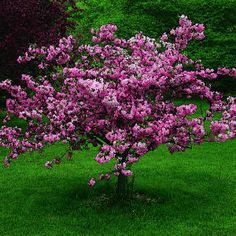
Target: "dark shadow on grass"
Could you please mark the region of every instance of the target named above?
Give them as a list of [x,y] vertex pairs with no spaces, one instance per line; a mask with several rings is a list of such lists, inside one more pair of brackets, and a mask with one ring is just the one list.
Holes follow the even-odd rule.
[[[232,187],[230,182],[228,183],[223,179],[208,175],[205,173],[197,172],[193,173],[191,179],[185,180],[188,184],[196,185],[196,188],[185,189],[177,184],[171,182],[159,188],[145,187],[139,187],[139,183],[136,181],[136,190],[134,193],[134,197],[125,201],[120,201],[114,198],[114,186],[111,184],[101,184],[91,189],[85,184],[86,180],[83,179],[77,182],[73,179],[69,178],[59,178],[55,177],[48,179],[37,178],[31,179],[27,185],[21,187],[25,197],[30,197],[32,201],[29,211],[37,211],[38,216],[46,212],[51,215],[64,216],[71,213],[82,214],[85,216],[92,213],[105,215],[110,213],[111,211],[129,215],[131,211],[135,211],[141,218],[144,208],[149,209],[153,208],[160,209],[155,212],[162,214],[161,209],[168,208],[170,213],[168,217],[172,217],[174,213],[178,210],[178,215],[192,215],[205,209],[210,208],[221,203],[221,201],[227,201],[228,192]],[[204,188],[198,189],[199,179],[204,179]],[[147,217],[154,213],[152,209]],[[178,183],[178,177],[175,182]]]

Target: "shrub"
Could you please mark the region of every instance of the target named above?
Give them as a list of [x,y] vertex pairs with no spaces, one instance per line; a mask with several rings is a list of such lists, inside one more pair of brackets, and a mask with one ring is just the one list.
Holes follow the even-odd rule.
[[[155,149],[162,144],[166,144],[171,152],[182,151],[194,144],[200,144],[206,141],[223,141],[236,138],[236,99],[230,96],[226,102],[220,93],[213,91],[207,81],[214,81],[220,76],[236,76],[236,69],[219,68],[215,70],[206,68],[198,61],[193,61],[183,54],[189,41],[195,39],[200,40],[204,38],[204,24],[194,24],[183,15],[179,21],[179,27],[171,30],[169,35],[164,33],[159,42],[140,33],[127,40],[115,37],[117,27],[111,24],[102,26],[98,32],[91,30],[94,35],[90,45],[79,45],[72,36],[61,39],[58,46],[35,48],[30,48],[24,56],[19,58],[19,62],[35,61],[42,72],[41,76],[34,77],[24,74],[21,79],[26,83],[28,90],[12,85],[11,81],[7,80],[0,83],[0,87],[10,93],[14,97],[6,101],[8,113],[3,123],[7,123],[13,115],[25,120],[29,123],[25,132],[18,128],[3,126],[0,130],[0,146],[11,148],[11,152],[4,160],[4,165],[9,167],[11,159],[16,159],[20,154],[30,150],[41,150],[47,143],[61,142],[70,144],[70,148],[65,156],[70,160],[73,150],[84,148],[89,148],[89,144],[101,146],[95,159],[100,165],[113,160],[115,163],[113,171],[99,175],[97,179],[93,177],[89,182],[89,186],[93,186],[98,179],[110,179],[112,173],[118,177],[118,193],[123,197],[127,191],[127,177],[133,175],[131,166],[149,151]],[[196,113],[197,107],[192,100],[180,105],[175,102],[181,97],[188,99],[197,97],[208,102],[208,108],[200,114]],[[46,162],[45,167],[50,169],[54,164],[58,164],[62,161],[57,158]],[[216,113],[222,114],[222,118],[218,120],[212,120]],[[209,122],[207,130],[205,121]]]
[[63,0],[58,1],[42,0],[2,0],[0,3],[0,30],[0,81],[4,78],[9,78],[18,84],[20,80],[19,76],[24,68],[19,66],[16,60],[19,55],[26,50],[31,43],[41,46],[47,46],[51,44],[57,43],[59,39],[65,35],[67,27],[72,26],[72,23],[68,21],[69,13],[68,9],[69,5],[75,9],[76,7],[73,1]]

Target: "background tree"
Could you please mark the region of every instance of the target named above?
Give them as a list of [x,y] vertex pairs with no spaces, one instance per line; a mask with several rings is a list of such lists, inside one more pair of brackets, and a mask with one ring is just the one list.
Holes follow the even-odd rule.
[[14,1],[8,0],[2,0],[0,3],[0,48],[0,81],[8,78],[18,85],[20,82],[20,75],[28,70],[29,66],[32,73],[34,70],[31,65],[19,65],[16,61],[19,55],[26,51],[30,44],[36,44],[40,46],[46,46],[57,43],[59,39],[65,35],[68,27],[71,27],[75,24],[68,20],[72,13],[76,10],[76,6],[74,0],[62,0],[58,1],[42,0],[18,0]]

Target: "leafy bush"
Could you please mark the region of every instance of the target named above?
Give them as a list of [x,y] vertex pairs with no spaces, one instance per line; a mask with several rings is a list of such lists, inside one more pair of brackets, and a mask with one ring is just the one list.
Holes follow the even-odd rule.
[[72,26],[72,23],[68,21],[69,14],[68,7],[70,6],[75,10],[75,5],[73,1],[63,0],[58,1],[42,0],[2,0],[0,3],[0,44],[0,81],[4,78],[11,78],[14,82],[19,83],[19,76],[26,67],[19,66],[16,60],[18,56],[28,49],[29,44],[34,43],[40,46],[45,45],[45,46],[56,43],[59,39],[65,35],[67,27]]

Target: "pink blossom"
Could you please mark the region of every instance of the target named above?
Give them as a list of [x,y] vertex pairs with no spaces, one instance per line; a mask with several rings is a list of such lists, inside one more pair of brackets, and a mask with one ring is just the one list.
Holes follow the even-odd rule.
[[90,187],[93,187],[96,183],[96,182],[95,178],[91,178],[88,183],[89,188]]
[[114,176],[116,176],[116,177],[120,175],[120,172],[116,171],[115,173],[114,171]]
[[129,154],[128,157],[128,162],[126,163],[132,164],[139,161],[139,158],[133,157],[133,156]]
[[61,163],[61,160],[57,158],[53,160],[53,163],[57,164],[57,165]]
[[44,165],[46,167],[44,168],[51,169],[52,167],[52,162],[48,161],[46,161]]
[[106,180],[109,180],[111,176],[108,172],[105,176]]
[[[116,36],[117,27],[112,24],[104,25],[98,31],[92,30],[91,44],[82,44],[78,42],[71,36],[61,39],[57,45],[38,48],[32,47],[22,56],[17,59],[21,63],[34,62],[40,69],[40,75],[34,76],[23,74],[21,78],[25,87],[13,84],[10,80],[0,81],[0,89],[10,93],[10,99],[6,100],[7,115],[4,120],[4,124],[0,129],[0,146],[10,149],[10,154],[4,158],[4,166],[9,166],[10,160],[19,158],[23,152],[41,150],[50,143],[61,142],[70,146],[68,150],[81,149],[88,149],[92,146],[99,146],[95,159],[99,164],[103,164],[114,161],[114,176],[122,174],[128,176],[133,175],[128,166],[135,164],[148,152],[157,148],[161,145],[167,145],[170,152],[184,151],[193,144],[199,144],[206,141],[216,141],[220,142],[236,138],[236,99],[232,97],[225,100],[223,95],[213,90],[209,84],[224,76],[236,76],[236,69],[223,67],[217,69],[205,68],[200,60],[193,61],[184,51],[190,41],[204,39],[204,24],[194,24],[185,16],[181,16],[177,27],[162,35],[159,41],[139,33],[128,39],[123,39]],[[27,131],[7,125],[12,117],[16,117],[27,122]],[[200,115],[196,112],[198,108],[191,97],[202,99],[208,104],[207,108],[202,107]],[[49,169],[55,164],[59,164],[60,160],[56,158],[52,162],[47,161],[44,166]],[[110,173],[100,175],[99,179],[110,179]],[[204,128],[206,119],[210,124],[210,130]],[[93,186],[96,181],[93,177],[89,182],[89,186]],[[222,115],[217,121],[214,116],[216,112]],[[178,105],[179,98],[184,98],[184,104]],[[72,153],[67,151],[66,158],[71,159]]]
[[133,174],[131,170],[122,170],[121,173],[126,176],[132,176]]
[[4,168],[5,166],[6,168],[10,166],[10,162],[8,157],[5,157],[3,161]]
[[99,180],[103,180],[105,176],[103,175],[105,174],[100,174],[99,176]]

